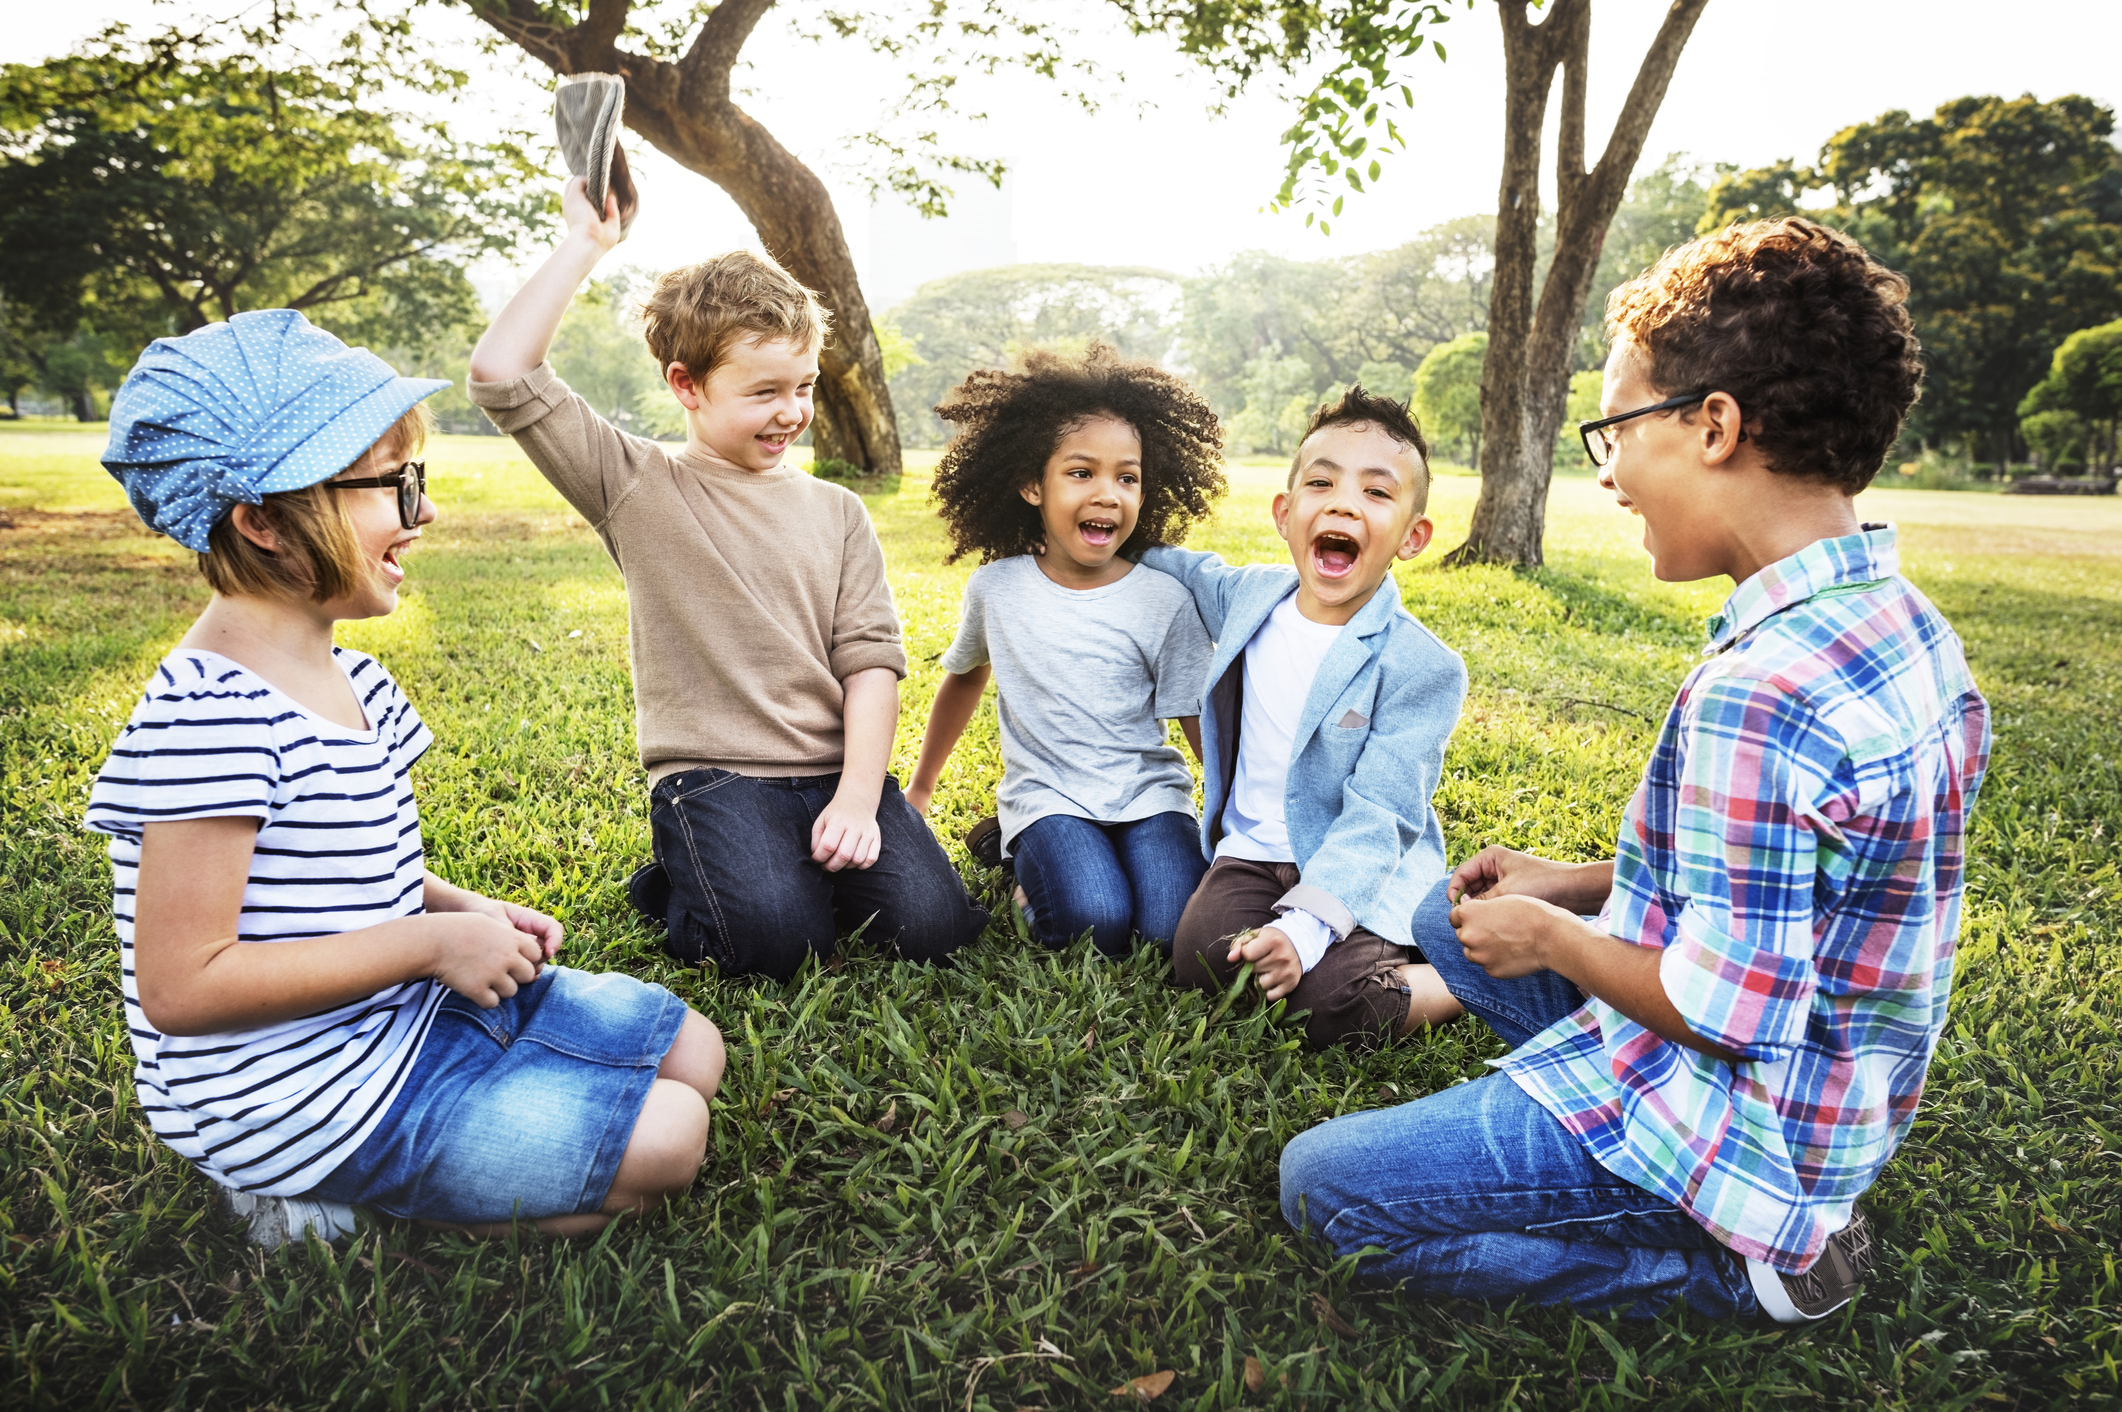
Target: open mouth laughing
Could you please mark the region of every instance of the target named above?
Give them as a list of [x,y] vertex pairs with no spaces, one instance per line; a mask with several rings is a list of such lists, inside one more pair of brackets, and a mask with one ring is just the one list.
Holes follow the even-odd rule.
[[409,538],[395,543],[388,547],[381,556],[386,581],[393,585],[403,581],[405,574],[402,563],[402,554],[411,547],[416,540]]
[[1078,522],[1077,528],[1085,543],[1093,548],[1105,548],[1113,545],[1118,528],[1117,521],[1101,518],[1090,518]]
[[1353,572],[1361,553],[1361,546],[1352,536],[1330,530],[1315,537],[1311,545],[1311,555],[1314,568],[1322,578],[1341,579]]

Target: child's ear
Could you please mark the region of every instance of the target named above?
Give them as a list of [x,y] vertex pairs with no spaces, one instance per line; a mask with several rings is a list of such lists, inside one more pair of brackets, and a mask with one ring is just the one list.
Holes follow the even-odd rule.
[[1043,502],[1043,486],[1040,481],[1035,480],[1020,487],[1020,496],[1029,504],[1035,507],[1041,506]]
[[1288,492],[1279,492],[1274,496],[1271,506],[1271,514],[1278,536],[1287,537],[1287,522],[1291,501]]
[[259,507],[240,502],[231,507],[231,522],[239,534],[267,553],[277,553],[277,537],[268,515]]
[[1404,561],[1414,559],[1426,548],[1434,534],[1434,522],[1424,513],[1415,517],[1397,550],[1397,557]]
[[692,374],[682,362],[674,361],[667,366],[665,374],[667,383],[679,403],[687,410],[699,410],[703,400],[701,391]]

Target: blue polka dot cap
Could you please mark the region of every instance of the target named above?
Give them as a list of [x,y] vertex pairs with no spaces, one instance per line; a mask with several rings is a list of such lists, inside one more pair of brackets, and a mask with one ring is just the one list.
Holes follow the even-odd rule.
[[298,310],[278,309],[240,313],[180,337],[156,339],[142,354],[113,399],[104,467],[119,481],[145,524],[197,552],[207,550],[209,530],[236,503],[258,504],[265,494],[298,489],[328,479],[353,463],[412,406],[450,384],[444,380],[399,377],[381,358],[313,326]]

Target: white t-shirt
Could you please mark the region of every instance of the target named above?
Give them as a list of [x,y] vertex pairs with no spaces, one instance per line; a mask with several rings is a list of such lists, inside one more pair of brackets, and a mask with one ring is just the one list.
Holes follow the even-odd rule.
[[408,770],[432,742],[429,732],[387,672],[365,653],[333,649],[371,728],[355,732],[314,715],[242,666],[213,652],[179,648],[161,662],[92,789],[85,826],[109,835],[125,1012],[135,1053],[138,1096],[157,1136],[224,1186],[273,1195],[297,1195],[312,1189],[364,1141],[392,1103],[446,991],[435,980],[414,980],[321,1012],[247,1031],[187,1037],[159,1035],[150,1025],[139,1003],[134,964],[133,909],[144,823],[233,816],[257,819],[259,828],[237,924],[239,942],[270,943],[350,931],[423,911],[424,852]]
[[1174,578],[1137,564],[1113,583],[1082,591],[1055,584],[1026,553],[977,568],[966,585],[958,634],[940,661],[944,670],[957,675],[990,664],[996,686],[1004,773],[996,795],[1005,844],[1037,819],[1060,813],[1105,824],[1134,822],[1163,812],[1192,812],[1193,778],[1183,755],[1167,743],[1164,720],[1198,715],[1213,648],[1190,592]]
[[[1235,777],[1224,809],[1216,856],[1294,864],[1285,815],[1287,779],[1298,723],[1320,666],[1342,631],[1342,626],[1316,623],[1300,614],[1294,592],[1279,603],[1248,642],[1244,652],[1240,736]],[[1325,923],[1309,913],[1292,908],[1276,922],[1290,937],[1308,974],[1335,938]]]
[[1286,783],[1297,725],[1321,663],[1342,631],[1340,626],[1312,622],[1299,612],[1292,593],[1271,612],[1244,649],[1241,724],[1236,773],[1222,816],[1223,837],[1217,843],[1216,856],[1262,861],[1294,863],[1285,818]]

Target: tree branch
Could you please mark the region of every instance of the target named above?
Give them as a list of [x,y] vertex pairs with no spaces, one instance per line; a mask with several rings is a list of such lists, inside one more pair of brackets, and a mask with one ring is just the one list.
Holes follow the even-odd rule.
[[719,0],[678,66],[687,95],[698,100],[728,102],[730,93],[730,75],[748,37],[775,0]]
[[570,49],[578,59],[612,49],[624,30],[631,6],[631,0],[591,0],[587,18],[570,31],[571,39]]
[[1593,176],[1602,180],[1626,181],[1633,170],[1683,50],[1708,0],[1674,0],[1643,60]]
[[1556,153],[1558,211],[1574,204],[1572,199],[1585,177],[1587,75],[1590,21],[1589,0],[1558,0],[1545,26],[1554,31],[1549,57],[1554,59],[1559,48],[1564,80]]

